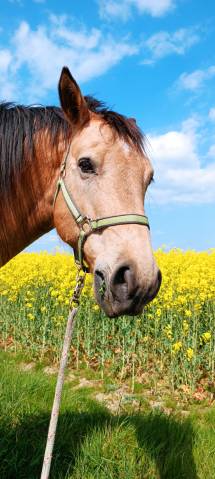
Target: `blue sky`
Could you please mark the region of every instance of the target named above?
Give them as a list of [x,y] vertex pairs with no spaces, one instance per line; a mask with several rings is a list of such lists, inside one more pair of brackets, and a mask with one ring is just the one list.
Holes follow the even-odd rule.
[[[150,186],[147,196],[146,210],[150,220],[154,249],[161,246],[200,250],[214,247],[215,229],[215,52],[215,3],[190,0],[84,0],[76,1],[36,0],[1,0],[0,25],[0,99],[25,103],[58,104],[57,83],[62,66],[67,65],[81,86],[84,93],[90,93],[105,101],[117,111],[136,118],[148,139],[148,149],[155,171],[155,183]],[[62,243],[53,232],[31,245],[30,250],[62,248]]]

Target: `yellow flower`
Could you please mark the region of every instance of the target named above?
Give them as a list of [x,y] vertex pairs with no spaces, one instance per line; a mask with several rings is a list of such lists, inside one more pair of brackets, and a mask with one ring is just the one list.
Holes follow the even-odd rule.
[[188,348],[186,352],[187,357],[188,361],[191,361],[194,355],[194,352],[192,348]]
[[192,312],[190,310],[186,309],[185,312],[185,316],[187,317],[191,317],[192,316]]
[[99,306],[100,305],[96,304],[93,306],[93,310],[97,312],[98,311],[100,310]]
[[28,308],[32,308],[33,307],[32,303],[26,303],[26,307]]
[[183,331],[185,335],[186,335],[189,329],[189,326],[187,321],[185,319],[183,322]]
[[28,313],[27,316],[29,320],[34,320],[35,318],[35,317],[32,313]]
[[57,299],[58,299],[59,302],[63,302],[64,300],[63,296],[60,294]]
[[173,345],[172,349],[174,353],[175,353],[179,352],[182,348],[182,342],[180,341],[176,342],[173,344]]
[[51,293],[51,297],[57,297],[58,295],[58,291],[54,290],[52,290]]
[[164,331],[166,336],[170,341],[172,338],[172,329],[170,324],[166,325],[168,326],[165,326]]
[[204,333],[201,335],[201,336],[204,343],[206,343],[210,341],[211,337],[211,333],[209,331]]

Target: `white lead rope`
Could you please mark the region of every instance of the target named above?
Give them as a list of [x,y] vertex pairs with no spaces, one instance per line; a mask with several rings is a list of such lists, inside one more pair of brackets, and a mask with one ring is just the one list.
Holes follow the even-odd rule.
[[63,346],[60,364],[56,386],[55,393],[49,427],[46,446],[43,463],[41,475],[40,479],[48,479],[50,471],[53,451],[58,420],[60,407],[61,397],[64,382],[65,370],[67,363],[70,346],[73,332],[75,324],[75,317],[78,311],[79,299],[84,283],[85,276],[80,275],[80,270],[78,274],[75,290],[71,302],[76,304],[76,307],[72,307],[69,312]]

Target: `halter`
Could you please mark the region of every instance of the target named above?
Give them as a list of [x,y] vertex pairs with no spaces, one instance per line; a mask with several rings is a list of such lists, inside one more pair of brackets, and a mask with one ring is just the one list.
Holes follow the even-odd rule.
[[128,224],[137,224],[147,226],[149,229],[149,223],[148,219],[145,215],[135,214],[125,214],[94,219],[92,219],[82,214],[76,205],[70,193],[67,188],[64,180],[66,172],[66,163],[70,149],[70,144],[69,146],[62,164],[60,171],[60,175],[58,181],[53,204],[55,204],[56,199],[60,190],[61,190],[63,196],[68,208],[75,220],[79,228],[79,235],[77,249],[74,249],[75,262],[83,271],[88,272],[89,270],[88,266],[84,262],[84,256],[83,247],[85,242],[89,235],[93,233],[101,230],[111,226],[121,225]]

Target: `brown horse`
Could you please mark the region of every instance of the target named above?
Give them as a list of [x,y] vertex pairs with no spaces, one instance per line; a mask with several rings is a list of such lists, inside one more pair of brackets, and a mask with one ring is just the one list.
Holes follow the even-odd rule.
[[[91,97],[84,97],[74,79],[67,68],[63,68],[59,83],[59,93],[62,109],[54,107],[26,107],[3,103],[0,107],[0,192],[1,196],[0,211],[1,224],[0,235],[0,267],[29,244],[54,227],[63,240],[76,249],[79,232],[79,227],[69,209],[60,190],[53,204],[53,200],[62,163],[67,152],[65,175],[66,185],[80,211],[89,218],[109,217],[119,215],[144,215],[144,197],[148,186],[153,176],[153,170],[144,150],[143,137],[134,120],[125,117],[104,107],[104,105]],[[94,276],[94,287],[97,300],[108,315],[113,317],[123,314],[139,314],[145,304],[154,298],[160,288],[161,274],[156,265],[153,257],[148,226],[139,224],[121,224],[107,227],[88,236],[83,247],[84,258]]]

